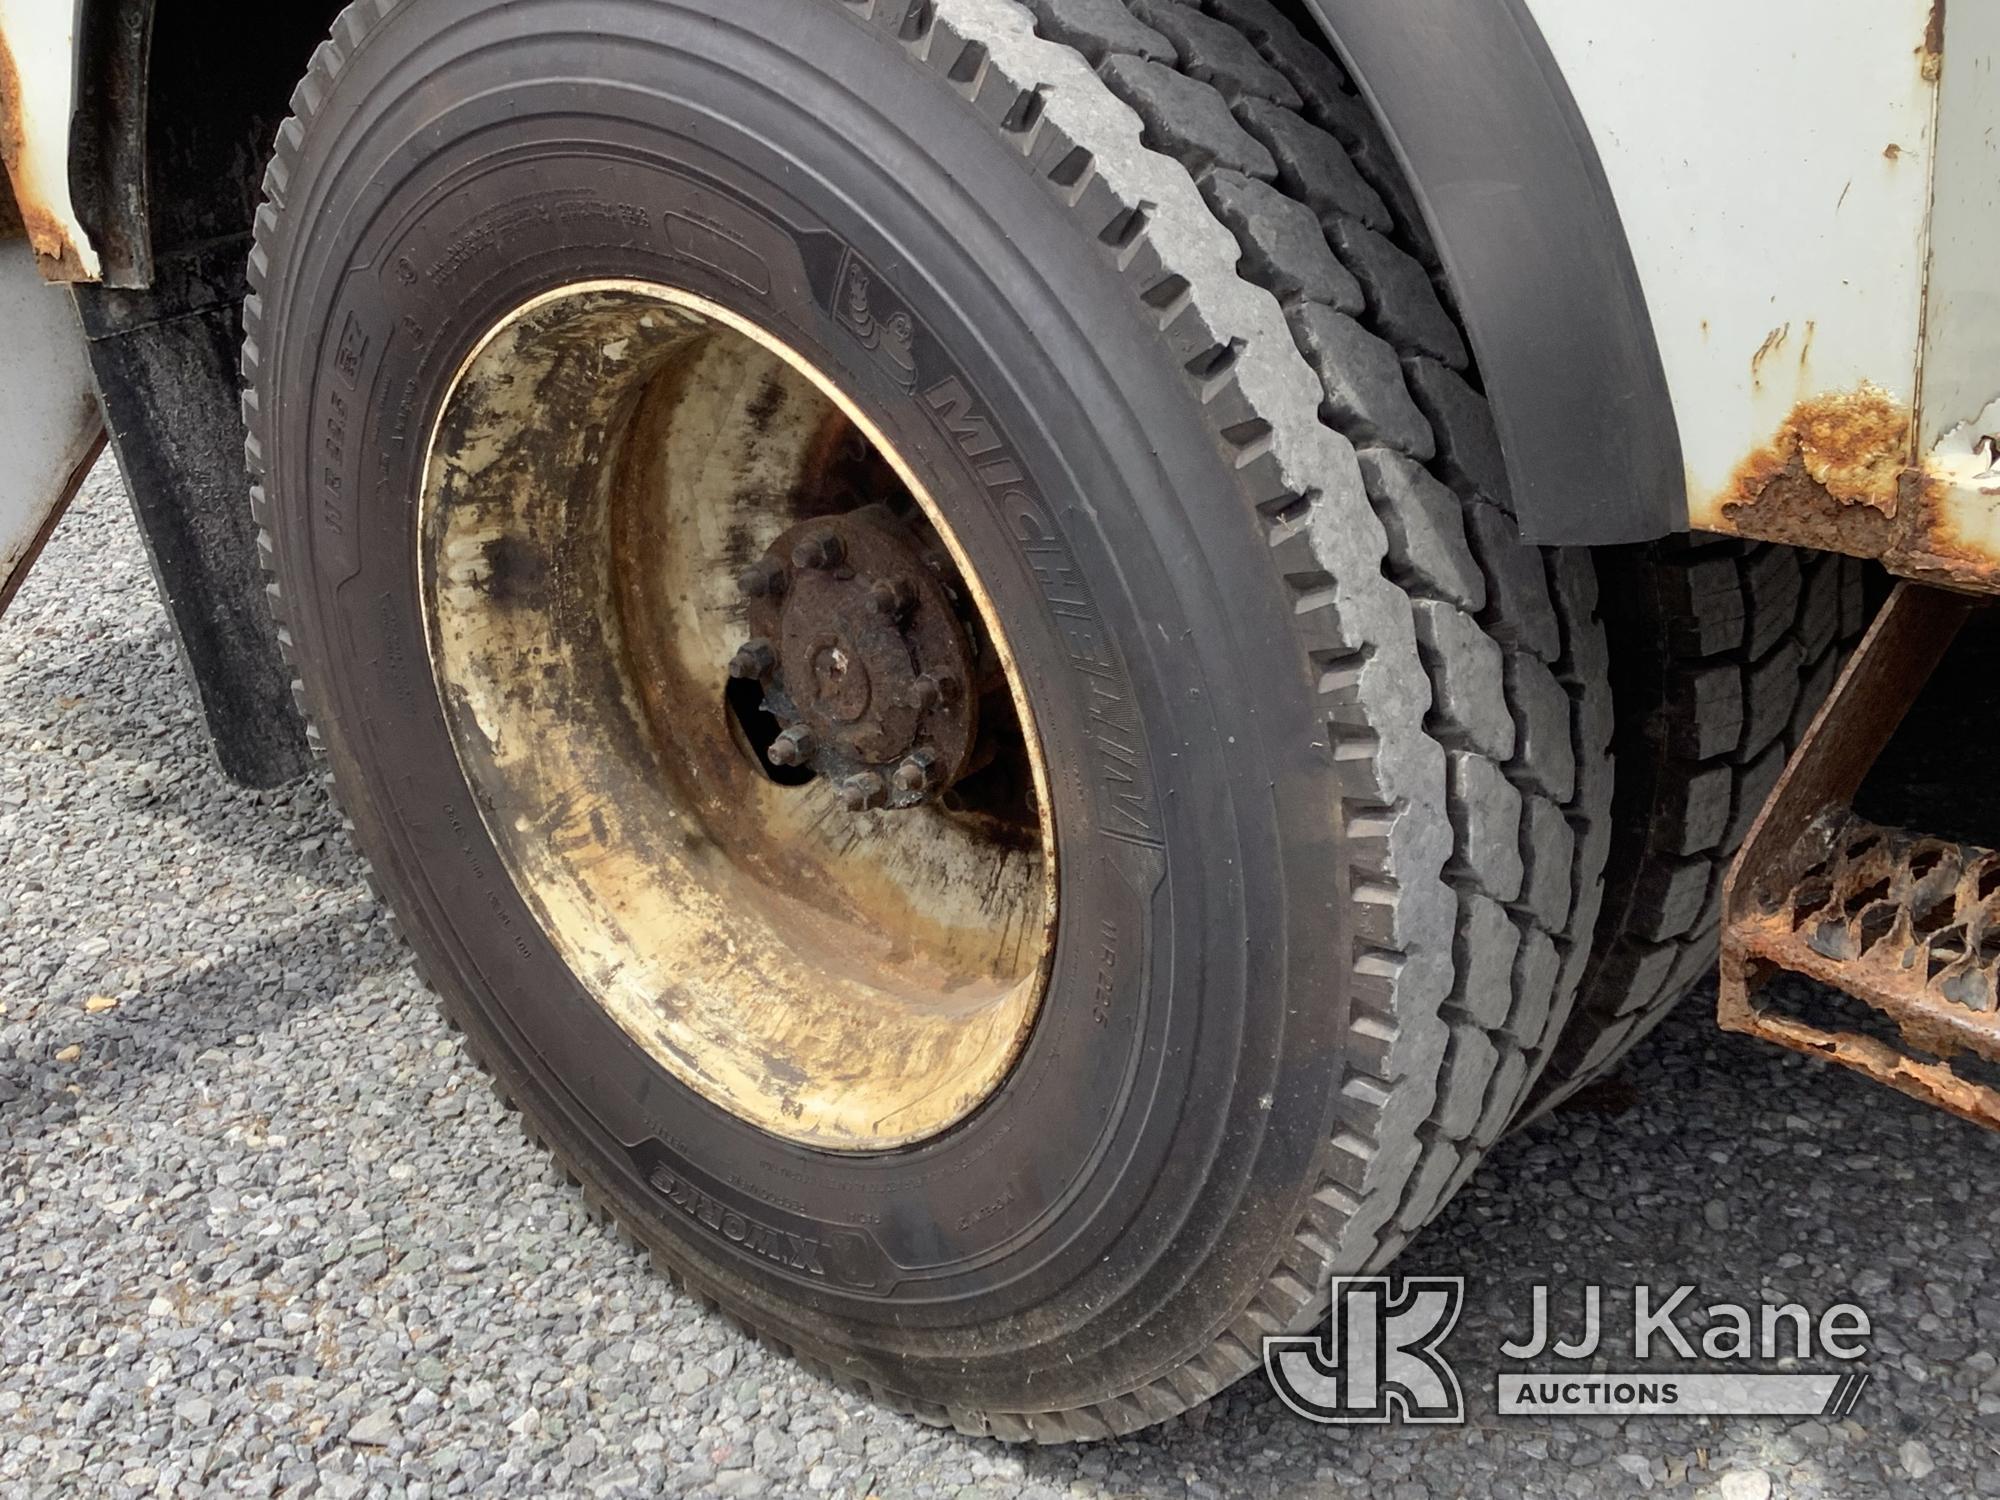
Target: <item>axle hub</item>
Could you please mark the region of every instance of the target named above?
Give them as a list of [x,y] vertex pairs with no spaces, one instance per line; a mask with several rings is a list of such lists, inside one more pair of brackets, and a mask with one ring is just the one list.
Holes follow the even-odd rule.
[[883,506],[871,505],[852,512],[800,522],[787,530],[739,576],[750,636],[728,664],[732,676],[759,681],[765,706],[782,728],[765,754],[774,765],[809,769],[836,785],[849,810],[912,807],[929,799],[966,771],[978,734],[975,648],[945,580],[950,565]]

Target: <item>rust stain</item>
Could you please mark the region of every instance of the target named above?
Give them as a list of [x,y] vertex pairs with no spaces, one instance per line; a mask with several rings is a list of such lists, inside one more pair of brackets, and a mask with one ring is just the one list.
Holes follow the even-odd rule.
[[[1874,825],[1837,809],[1822,816],[1772,870],[1777,882],[1756,882],[1747,894],[1755,909],[1734,919],[1727,935],[1737,980],[1717,1012],[1721,1025],[1838,1063],[1975,1123],[2000,1129],[2000,1091],[1953,1066],[1960,1056],[2000,1062],[2000,1017],[1996,1017],[1995,919],[2000,907],[2000,853]],[[1796,971],[1845,992],[1876,1013],[1873,1034],[1852,1024],[1835,1026],[1779,1008],[1777,995],[1752,998],[1759,967]]]
[[1895,515],[1902,469],[1911,446],[1912,414],[1879,388],[1865,386],[1854,393],[1800,403],[1779,436],[1794,444],[1806,473],[1839,502],[1872,506],[1888,516]]
[[1923,39],[1918,50],[1921,77],[1927,82],[1933,84],[1939,81],[1942,70],[1946,14],[1946,0],[1933,0]]
[[[1865,384],[1854,391],[1811,398],[1794,407],[1770,444],[1741,463],[1723,503],[1725,512],[1759,507],[1783,480],[1819,491],[1836,507],[1862,506],[1893,520],[1899,508],[1902,475],[1909,461],[1913,420],[1910,410],[1881,388]],[[1759,359],[1781,344],[1788,327],[1768,339]]]
[[21,192],[21,164],[25,135],[20,109],[19,73],[4,37],[0,35],[0,160],[13,191],[0,196],[0,238],[11,237],[12,232],[24,232],[41,263],[40,270],[46,279],[62,281],[88,279],[79,254],[56,217],[41,202]]
[[[20,112],[20,94],[18,73],[4,35],[0,35],[0,162],[10,182],[17,181],[24,138],[24,132]],[[14,227],[23,225],[23,217],[17,205],[18,195],[10,190],[6,197],[6,209],[0,209],[0,215],[11,217]]]
[[1899,161],[1903,153],[1903,148],[1898,144],[1893,142],[1884,147],[1883,158],[1893,163]]
[[[1699,525],[1741,535],[1881,560],[1896,573],[1957,588],[1990,592],[2000,585],[2000,559],[1961,541],[1943,506],[1945,484],[1913,463],[1913,413],[1887,391],[1865,383],[1854,390],[1814,397],[1795,405],[1770,442],[1745,458]],[[1774,335],[1763,354],[1783,342]]]
[[[1747,1004],[1719,1009],[1718,1024],[1721,1029],[1751,1036],[1854,1070],[1899,1092],[1979,1126],[2000,1130],[2000,1095],[1957,1072],[1948,1059],[1921,1059],[1873,1037],[1852,1032],[1830,1031],[1774,1011]],[[1916,1051],[1929,1051],[1905,1030],[1902,1038]]]
[[1787,323],[1772,330],[1751,358],[1750,367],[1753,383],[1761,386],[1762,367],[1765,361],[1779,349],[1790,337],[1791,325]]

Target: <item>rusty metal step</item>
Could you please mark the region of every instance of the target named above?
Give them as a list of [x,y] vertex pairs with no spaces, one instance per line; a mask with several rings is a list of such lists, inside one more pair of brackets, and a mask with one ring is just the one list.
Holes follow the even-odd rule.
[[[2000,851],[1877,825],[1851,810],[1860,784],[1977,603],[1933,587],[1899,584],[1798,748],[1748,836],[1725,884],[1719,1025],[1843,1065],[1975,1123],[2000,1128]],[[1850,996],[1866,1009],[1839,1006],[1769,983],[1782,971],[1798,973]]]

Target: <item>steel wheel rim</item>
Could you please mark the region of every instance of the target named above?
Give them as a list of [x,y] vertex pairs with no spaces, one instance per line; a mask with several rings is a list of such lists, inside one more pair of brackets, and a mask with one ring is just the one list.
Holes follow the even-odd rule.
[[[647,281],[582,281],[526,302],[489,330],[457,369],[432,429],[417,513],[419,579],[433,679],[476,810],[510,883],[595,1003],[652,1059],[716,1106],[761,1130],[819,1150],[866,1151],[904,1147],[952,1128],[993,1095],[1025,1047],[1045,995],[1056,924],[1055,837],[1046,771],[1024,686],[993,608],[937,500],[858,403],[800,352],[743,317],[691,293]],[[851,788],[822,777],[787,785],[744,693],[747,622],[776,618],[745,578],[782,532],[830,515],[862,541],[860,510],[832,510],[857,445],[869,524],[883,528],[885,557],[923,556],[929,568],[907,606],[908,668],[891,641],[871,656],[885,744],[914,723],[918,749],[953,710],[908,711],[901,673],[938,659],[940,598],[954,603],[984,697],[996,752],[961,783],[939,792],[885,773],[886,797],[921,805],[856,812]],[[789,646],[779,673],[758,684],[764,704],[800,712],[782,690],[799,658]],[[830,617],[835,636],[853,619],[851,596]],[[846,767],[833,750],[815,745],[821,764]]]

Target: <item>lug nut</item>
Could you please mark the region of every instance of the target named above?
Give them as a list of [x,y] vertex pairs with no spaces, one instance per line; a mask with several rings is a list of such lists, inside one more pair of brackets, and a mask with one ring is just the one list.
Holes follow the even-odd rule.
[[911,704],[921,712],[927,712],[938,705],[954,701],[958,692],[958,683],[956,678],[948,674],[937,674],[925,673],[917,677],[911,685],[910,694]]
[[877,580],[870,588],[868,597],[870,606],[879,616],[892,621],[900,621],[906,618],[915,607],[916,600],[914,592],[910,585],[902,579]]
[[810,732],[802,727],[793,727],[783,731],[770,746],[767,756],[771,763],[783,767],[796,767],[807,763],[818,748]]
[[739,647],[728,664],[729,675],[734,679],[761,680],[770,675],[776,665],[776,653],[768,640],[755,638]]
[[873,772],[861,772],[848,777],[840,784],[839,793],[843,807],[850,812],[857,812],[881,807],[887,801],[887,789],[881,777]]
[[808,535],[796,544],[793,553],[794,564],[802,569],[825,570],[836,566],[844,559],[845,547],[839,535],[831,531],[820,531]]
[[746,567],[738,576],[739,591],[749,598],[782,597],[788,585],[789,577],[782,563],[773,558],[764,557]]
[[925,793],[930,789],[935,771],[936,753],[928,747],[919,747],[903,760],[894,771],[892,779],[896,791],[905,795]]

